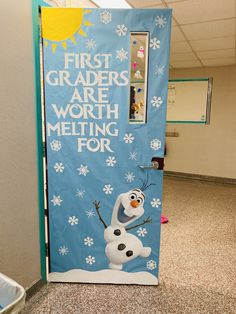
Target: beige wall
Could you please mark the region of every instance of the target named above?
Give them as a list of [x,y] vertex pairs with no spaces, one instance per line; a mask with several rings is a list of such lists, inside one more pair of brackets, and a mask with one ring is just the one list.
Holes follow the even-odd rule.
[[170,70],[170,79],[180,78],[213,77],[213,91],[211,117],[210,125],[168,124],[167,131],[175,131],[179,132],[179,138],[167,138],[167,156],[165,160],[166,170],[172,171],[230,178],[236,178],[236,66],[228,66],[226,67],[211,67],[203,69],[197,68],[188,69]]
[[31,0],[12,1],[0,0],[0,7],[1,16],[0,23],[1,52],[0,63],[1,78],[0,83],[0,101],[1,105],[0,122],[1,127],[0,142],[0,215],[1,219],[0,226],[0,271],[16,280],[25,287],[29,287],[32,283],[40,278],[40,268],[37,201],[37,177],[35,121],[33,78],[32,37],[31,14]]

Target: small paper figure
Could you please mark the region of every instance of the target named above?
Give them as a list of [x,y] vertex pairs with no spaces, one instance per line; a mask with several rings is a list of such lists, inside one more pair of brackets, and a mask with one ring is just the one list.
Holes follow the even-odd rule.
[[133,69],[136,70],[137,64],[137,62],[135,60],[132,65]]
[[142,79],[143,78],[140,71],[138,70],[137,70],[134,75],[135,78],[138,79]]
[[145,58],[144,57],[144,47],[142,46],[141,45],[137,53],[137,57],[141,59]]

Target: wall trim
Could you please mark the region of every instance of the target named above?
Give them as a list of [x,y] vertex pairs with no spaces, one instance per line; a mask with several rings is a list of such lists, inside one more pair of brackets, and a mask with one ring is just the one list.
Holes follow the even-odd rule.
[[195,174],[190,173],[186,173],[171,171],[164,171],[164,176],[167,177],[186,178],[184,179],[195,180],[204,181],[217,183],[230,184],[236,184],[236,179],[232,178],[220,177],[211,176]]
[[27,301],[39,291],[45,284],[43,280],[44,279],[41,279],[37,281],[32,284],[32,286],[26,289],[26,301]]

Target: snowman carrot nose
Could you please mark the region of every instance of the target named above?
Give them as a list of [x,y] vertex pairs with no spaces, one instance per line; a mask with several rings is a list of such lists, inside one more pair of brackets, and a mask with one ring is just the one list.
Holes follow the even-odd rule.
[[130,205],[135,208],[137,208],[139,206],[139,202],[136,200],[132,200],[134,201],[131,201]]

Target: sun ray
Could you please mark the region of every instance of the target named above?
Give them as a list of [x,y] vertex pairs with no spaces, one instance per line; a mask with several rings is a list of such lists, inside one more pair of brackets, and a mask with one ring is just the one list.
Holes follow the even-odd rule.
[[84,37],[87,37],[87,34],[81,29],[83,28],[79,29],[78,34]]
[[84,26],[93,26],[94,24],[89,21],[86,20],[84,23]]
[[75,40],[74,36],[71,36],[70,38],[73,43],[76,44],[76,40]]
[[57,44],[56,43],[52,43],[52,52],[55,53],[57,46]]
[[63,43],[62,41],[62,46],[66,51],[67,49],[67,44],[65,40]]
[[44,41],[44,43],[43,43],[45,47],[48,47],[48,43],[49,45],[48,41]]
[[87,10],[89,9],[83,11],[85,12],[83,13],[88,14],[92,12],[92,10]]

